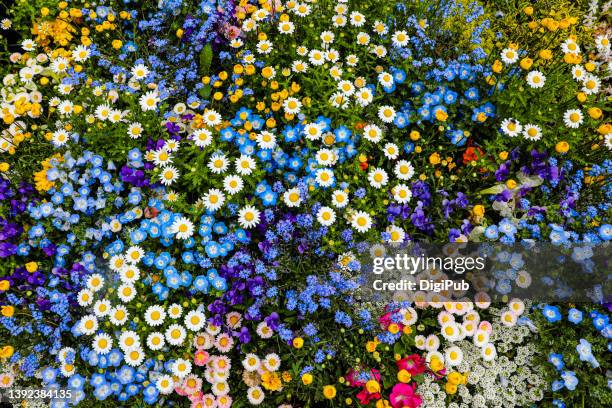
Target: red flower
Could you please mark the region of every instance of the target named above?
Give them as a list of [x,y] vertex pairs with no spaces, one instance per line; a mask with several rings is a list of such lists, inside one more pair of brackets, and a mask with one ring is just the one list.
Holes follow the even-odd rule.
[[416,384],[411,384],[397,383],[393,388],[389,399],[391,404],[393,408],[417,408],[421,406],[423,399],[417,394],[415,394]]
[[360,404],[365,405],[369,404],[372,401],[378,400],[382,397],[380,393],[369,393],[364,387],[356,396],[360,403]]
[[477,147],[468,147],[464,153],[463,156],[463,164],[467,164],[484,156],[484,152],[481,148]]
[[413,376],[423,373],[426,369],[425,360],[420,355],[416,354],[412,354],[398,361],[397,362],[397,366],[399,370],[403,369],[409,372]]

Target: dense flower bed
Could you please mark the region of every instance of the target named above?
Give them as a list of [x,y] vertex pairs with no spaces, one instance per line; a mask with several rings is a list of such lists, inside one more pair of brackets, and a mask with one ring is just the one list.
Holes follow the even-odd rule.
[[[360,256],[385,244],[420,242],[550,243],[561,248],[576,244],[607,245],[612,238],[611,210],[610,35],[608,2],[433,0],[391,2],[375,0],[238,0],[82,1],[18,0],[0,23],[5,35],[0,100],[0,391],[28,387],[69,391],[50,405],[239,407],[253,405],[279,408],[357,405],[384,407],[603,407],[612,405],[610,375],[612,326],[605,282],[601,282],[599,302],[550,304],[516,298],[494,304],[487,295],[444,302],[432,296],[412,302],[367,303],[361,296]],[[520,285],[532,279],[516,258],[508,261],[507,279]]]

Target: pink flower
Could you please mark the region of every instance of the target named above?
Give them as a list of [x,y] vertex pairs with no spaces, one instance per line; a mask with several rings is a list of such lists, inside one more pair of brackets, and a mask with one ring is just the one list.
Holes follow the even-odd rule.
[[206,364],[209,358],[209,354],[207,351],[201,350],[197,350],[194,356],[194,364],[198,366],[202,366]]
[[426,369],[425,361],[422,357],[417,354],[412,354],[398,361],[397,362],[397,366],[399,370],[403,369],[409,372],[413,376],[423,373]]
[[399,383],[394,386],[390,395],[390,402],[393,408],[417,408],[421,406],[422,402],[422,398],[417,394],[415,394],[416,384],[409,384]]

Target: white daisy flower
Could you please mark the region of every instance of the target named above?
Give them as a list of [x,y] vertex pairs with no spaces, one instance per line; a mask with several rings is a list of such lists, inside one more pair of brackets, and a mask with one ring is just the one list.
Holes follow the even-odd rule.
[[381,106],[378,110],[378,115],[379,119],[385,123],[392,123],[396,116],[396,112],[394,108],[390,106],[384,105],[385,106]]
[[339,15],[334,15],[332,18],[332,24],[335,28],[344,27],[347,23],[347,18],[343,15],[337,14]]
[[184,327],[178,324],[172,324],[165,330],[165,335],[167,342],[171,345],[177,346],[182,344],[185,339],[186,335],[186,331]]
[[348,66],[353,67],[357,66],[359,59],[356,55],[352,54],[348,55],[347,55],[345,59]]
[[372,226],[372,220],[371,216],[367,213],[363,211],[357,211],[352,215],[351,220],[351,224],[354,229],[361,233],[367,232]]
[[157,105],[160,101],[157,91],[149,91],[141,96],[139,99],[139,103],[142,111],[149,111],[157,109]]
[[99,326],[97,318],[95,315],[91,314],[92,315],[87,315],[81,318],[79,322],[79,331],[85,335],[90,335],[94,334],[97,330]]
[[183,309],[180,305],[175,303],[175,304],[170,305],[167,310],[168,316],[173,319],[177,319],[181,317],[183,310]]
[[414,174],[414,169],[410,162],[405,160],[401,160],[396,163],[394,170],[397,178],[401,180],[408,180],[412,178]]
[[56,131],[55,131],[52,136],[52,142],[55,147],[60,147],[65,145],[70,139],[70,135],[65,130],[61,129]]
[[105,281],[104,277],[101,275],[96,273],[89,276],[87,280],[87,286],[92,292],[96,292],[100,290],[103,286]]
[[124,350],[124,359],[127,365],[134,367],[139,367],[143,362],[145,358],[145,354],[143,350],[139,347],[135,347],[130,349]]
[[272,133],[267,131],[263,131],[256,136],[256,140],[258,144],[258,146],[262,149],[273,149],[276,145],[276,136]]
[[376,20],[373,25],[373,29],[378,35],[382,36],[387,34],[388,32],[388,27],[382,21],[378,20]]
[[302,201],[302,199],[300,195],[300,192],[298,188],[292,188],[284,192],[283,196],[283,200],[285,204],[289,207],[299,207]]
[[531,124],[527,124],[523,127],[523,131],[522,133],[524,138],[528,140],[536,141],[541,139],[542,135],[541,129],[539,126]]
[[301,60],[296,60],[292,62],[291,68],[293,72],[298,73],[304,73],[306,72],[308,68],[308,64],[305,62]]
[[129,314],[126,308],[122,305],[118,305],[111,310],[109,314],[109,317],[112,324],[118,326],[122,326],[127,320],[129,316]]
[[165,185],[167,186],[172,184],[173,182],[177,180],[179,176],[179,172],[178,171],[175,167],[171,166],[167,166],[162,169],[160,175],[160,182]]
[[377,143],[381,141],[382,139],[383,133],[381,128],[374,124],[369,124],[364,127],[363,131],[363,135],[365,139],[373,143]]
[[611,46],[610,45],[610,41],[607,35],[598,35],[595,39],[595,43],[597,48],[600,52],[605,53],[609,51]]
[[111,312],[112,308],[110,301],[106,299],[102,299],[95,302],[93,308],[94,313],[98,318],[106,316]]
[[481,353],[481,355],[484,361],[493,361],[495,358],[497,354],[496,349],[493,343],[488,343],[482,348]]
[[262,40],[257,43],[256,48],[257,52],[261,54],[268,54],[273,50],[273,46],[271,42],[267,40]]
[[502,312],[500,319],[502,324],[507,327],[513,327],[517,322],[518,317],[513,311],[509,310]]
[[335,190],[332,194],[332,203],[335,207],[339,208],[343,208],[347,206],[349,201],[348,194],[345,192],[341,190]]
[[190,137],[194,142],[195,145],[201,148],[207,147],[211,144],[213,139],[212,134],[208,129],[198,129],[194,131]]
[[285,112],[289,114],[297,114],[301,111],[302,103],[297,98],[293,97],[289,97],[283,101],[283,107]]
[[271,354],[266,355],[263,361],[263,365],[268,371],[273,372],[277,371],[280,367],[281,363],[281,360],[278,354],[274,353],[269,353]]
[[579,127],[583,122],[584,117],[581,111],[577,109],[570,109],[565,112],[563,116],[564,123],[567,127],[575,129]]
[[572,68],[572,75],[575,80],[579,81],[583,81],[586,75],[586,72],[584,68],[580,65],[574,65]]
[[259,358],[256,354],[250,353],[248,353],[242,361],[242,364],[246,371],[250,372],[254,372],[258,370],[261,366],[261,362]]
[[478,329],[474,335],[473,340],[474,345],[478,347],[483,347],[489,342],[490,336],[488,332],[484,330]]
[[208,211],[215,211],[222,207],[225,201],[225,196],[221,190],[217,189],[211,189],[203,196],[202,200],[203,204]]
[[295,26],[293,22],[289,21],[281,21],[278,25],[278,30],[281,34],[285,34],[287,35],[292,34],[295,30]]
[[511,138],[521,134],[523,130],[523,128],[517,120],[511,118],[507,118],[502,121],[501,125],[501,129],[503,133]]
[[317,220],[321,225],[326,226],[330,226],[334,223],[336,219],[336,215],[335,211],[331,208],[326,206],[322,206],[317,212]]
[[530,72],[529,72],[526,78],[526,80],[529,86],[536,89],[541,88],[545,85],[546,77],[539,71],[535,70]]
[[370,42],[370,35],[364,32],[361,32],[357,34],[356,39],[357,44],[360,45],[365,46],[369,44]]
[[221,124],[222,120],[222,116],[217,112],[216,111],[211,109],[208,109],[204,112],[203,117],[204,121],[207,126],[212,127],[216,126]]
[[163,374],[156,379],[155,385],[160,394],[167,395],[171,394],[174,390],[175,386],[174,381],[171,375]]
[[168,151],[168,150],[164,148],[161,148],[157,150],[152,152],[151,153],[151,157],[156,167],[163,167],[170,164],[173,160],[172,156]]
[[235,194],[239,192],[243,189],[244,185],[243,181],[241,177],[237,175],[229,175],[224,178],[223,183],[224,190],[231,195]]
[[119,337],[119,347],[124,351],[128,349],[136,347],[140,347],[140,339],[138,335],[135,331],[129,330],[121,333]]
[[198,310],[194,310],[187,313],[184,319],[185,326],[192,331],[198,331],[203,328],[206,322],[206,318],[204,314]]
[[136,297],[137,292],[134,286],[130,284],[123,284],[118,287],[117,291],[117,295],[119,298],[123,303],[127,303],[134,299],[135,295]]
[[113,341],[110,335],[103,333],[95,335],[92,341],[92,347],[96,353],[103,355],[108,354],[111,350],[113,345]]
[[144,256],[144,251],[141,247],[137,246],[133,246],[129,247],[125,254],[125,258],[127,262],[129,262],[133,264],[137,264]]
[[590,95],[591,95],[599,93],[600,89],[601,83],[600,79],[594,75],[590,74],[586,75],[583,81],[583,86],[582,90],[585,94]]
[[359,12],[355,11],[354,11],[350,13],[350,24],[356,27],[360,27],[364,25],[366,23],[366,19],[364,15]]
[[148,68],[143,64],[136,64],[131,70],[132,77],[136,80],[140,80],[146,78],[149,74],[150,72]]
[[447,348],[445,352],[445,361],[446,365],[452,367],[457,366],[461,364],[463,360],[463,351],[457,346],[452,346]]
[[170,231],[175,234],[177,239],[182,239],[182,240],[190,238],[193,234],[194,230],[194,225],[188,218],[180,216],[182,217],[177,217],[171,226]]
[[395,32],[392,37],[392,42],[395,47],[404,47],[408,45],[410,38],[407,33],[406,31],[402,30]]
[[221,153],[216,153],[211,156],[207,166],[214,174],[220,174],[226,171],[229,165],[229,161],[225,155]]
[[404,241],[406,235],[403,229],[399,227],[394,225],[390,225],[387,229],[386,232],[390,234],[389,242],[396,243],[400,243]]
[[259,224],[261,212],[251,205],[247,205],[240,210],[238,214],[239,218],[238,221],[241,227],[249,229],[254,227]]
[[373,94],[370,88],[364,87],[356,91],[355,96],[356,103],[361,106],[364,107],[368,105],[372,102],[373,98]]
[[388,181],[388,176],[385,170],[381,168],[373,167],[368,174],[368,180],[371,186],[375,188],[379,189],[386,185]]
[[147,347],[152,350],[155,351],[162,349],[165,344],[165,340],[163,334],[159,332],[151,332],[147,337]]
[[128,126],[128,130],[127,133],[129,137],[133,139],[137,139],[142,135],[143,129],[142,125],[141,124],[137,122],[133,122]]
[[441,333],[444,338],[448,341],[452,342],[458,340],[460,332],[460,330],[458,324],[453,321],[451,321],[446,323],[441,326]]
[[407,185],[403,184],[399,184],[395,186],[393,190],[393,194],[394,200],[401,204],[405,204],[409,202],[410,201],[412,197],[412,193],[410,189]]
[[93,298],[93,293],[91,290],[87,289],[83,289],[77,293],[77,301],[80,306],[83,307],[89,306],[93,302],[94,296]]
[[425,341],[425,348],[428,352],[437,351],[440,345],[440,340],[437,335],[432,334],[427,337]]
[[506,48],[502,50],[501,54],[501,58],[504,63],[509,64],[513,64],[517,62],[519,58],[519,55],[517,51],[511,48]]
[[155,327],[161,325],[166,317],[166,313],[163,307],[156,305],[152,305],[147,308],[144,315],[144,319],[149,326]]
[[324,64],[325,62],[325,56],[324,52],[319,50],[313,49],[308,53],[310,65],[311,64],[315,66],[320,66]]
[[399,155],[399,147],[394,143],[386,143],[383,149],[383,152],[386,158],[392,160],[396,160]]
[[315,178],[315,182],[321,187],[329,187],[333,185],[335,181],[335,178],[333,170],[326,168],[316,170]]
[[572,39],[568,39],[561,44],[561,48],[562,52],[566,54],[568,53],[575,54],[579,54],[580,52],[580,48],[576,42]]

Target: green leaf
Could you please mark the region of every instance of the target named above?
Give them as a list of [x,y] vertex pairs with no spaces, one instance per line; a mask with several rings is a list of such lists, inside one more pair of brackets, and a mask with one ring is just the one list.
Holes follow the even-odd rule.
[[213,55],[212,48],[210,44],[207,44],[201,52],[200,55],[200,73],[202,76],[206,75],[209,71],[212,61]]

